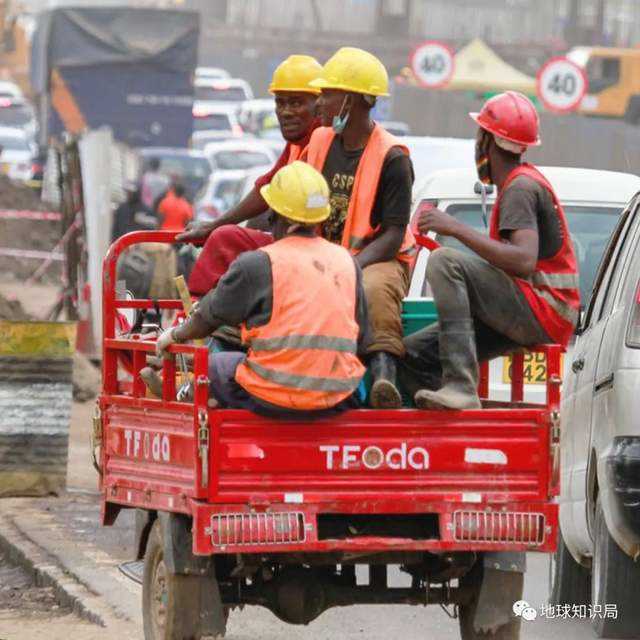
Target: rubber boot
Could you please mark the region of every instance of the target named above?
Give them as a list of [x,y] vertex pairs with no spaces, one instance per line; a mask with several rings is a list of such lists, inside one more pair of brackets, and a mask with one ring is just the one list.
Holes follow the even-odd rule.
[[382,409],[396,409],[401,408],[402,404],[401,396],[396,386],[396,364],[395,357],[386,352],[376,352],[371,356],[369,364],[373,382],[370,393],[370,403],[373,408]]
[[437,391],[423,389],[416,393],[414,399],[417,407],[421,409],[428,409],[461,410],[482,408],[477,392],[479,373],[473,322],[466,321],[440,322],[439,347],[440,357],[442,368],[442,387]]
[[141,368],[140,372],[140,376],[149,391],[157,398],[162,398],[162,393],[163,383],[161,377],[152,367],[149,366]]

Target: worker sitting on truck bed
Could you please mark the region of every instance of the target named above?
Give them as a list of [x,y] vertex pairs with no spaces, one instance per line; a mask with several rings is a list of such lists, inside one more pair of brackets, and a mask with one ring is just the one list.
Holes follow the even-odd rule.
[[185,232],[176,237],[180,241],[189,241],[208,238],[189,278],[189,289],[193,295],[205,295],[215,286],[237,256],[246,251],[254,250],[273,242],[272,234],[262,231],[238,226],[241,222],[254,219],[267,211],[268,206],[260,194],[261,187],[268,184],[279,169],[298,158],[308,143],[311,133],[319,124],[316,114],[316,103],[320,90],[309,86],[310,82],[319,76],[322,68],[314,57],[303,55],[292,55],[279,65],[274,72],[269,90],[275,97],[275,108],[281,132],[287,143],[281,155],[272,169],[266,174],[257,179],[254,187],[244,199],[222,216],[210,222],[190,224]]
[[363,281],[372,329],[372,342],[369,348],[369,361],[372,377],[370,404],[377,408],[400,408],[401,398],[396,386],[396,359],[404,355],[401,303],[408,292],[411,266],[415,253],[414,239],[408,228],[410,214],[413,171],[408,149],[398,140],[371,119],[370,112],[378,97],[388,95],[388,75],[382,63],[373,55],[360,49],[346,47],[339,50],[327,61],[319,78],[310,84],[322,90],[319,102],[319,112],[324,126],[313,131],[306,154],[307,161],[324,175],[331,191],[331,215],[322,226],[322,235],[330,241],[341,244],[350,251],[363,271]]
[[261,195],[275,213],[274,230],[275,242],[258,250],[244,253],[234,262],[215,288],[203,298],[188,321],[161,334],[157,342],[157,353],[162,353],[170,344],[205,337],[222,324],[241,325],[243,341],[249,352],[231,351],[210,354],[211,395],[222,407],[243,408],[275,417],[305,416],[358,406],[353,397],[365,371],[357,355],[367,344],[367,312],[360,269],[346,250],[319,237],[314,228],[329,216],[329,189],[322,175],[306,163],[297,161],[278,171],[271,182],[261,188]]
[[438,325],[409,336],[405,341],[407,353],[403,369],[410,387],[418,383],[425,387],[415,394],[416,406],[426,409],[473,409],[481,406],[477,392],[479,359],[489,359],[523,346],[551,342],[566,345],[575,328],[579,312],[579,298],[577,262],[563,209],[551,185],[535,167],[520,160],[528,146],[539,145],[539,118],[534,106],[524,95],[510,91],[488,100],[480,113],[469,114],[479,126],[476,145],[476,160],[480,181],[495,184],[498,196],[491,214],[488,237],[436,208],[423,212],[417,222],[420,233],[435,232],[440,236],[454,238],[470,249],[472,254],[445,247],[437,249],[429,256],[427,278],[432,288],[439,321]]

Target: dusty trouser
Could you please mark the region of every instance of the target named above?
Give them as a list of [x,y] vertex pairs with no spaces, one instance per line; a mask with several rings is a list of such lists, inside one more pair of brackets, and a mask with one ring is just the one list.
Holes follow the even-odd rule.
[[427,267],[427,278],[432,289],[440,323],[405,338],[406,354],[401,367],[402,380],[412,392],[419,388],[423,389],[415,395],[418,406],[444,408],[473,408],[479,406],[476,388],[478,383],[478,361],[492,358],[518,348],[551,341],[539,323],[517,285],[505,272],[491,265],[480,257],[449,248],[441,248],[431,254]]
[[373,264],[363,269],[363,284],[366,296],[372,336],[372,341],[368,348],[369,362],[372,378],[372,385],[369,398],[371,406],[382,409],[401,408],[402,399],[396,385],[396,359],[404,354],[403,334],[401,318],[401,305],[409,287],[409,267],[397,260]]

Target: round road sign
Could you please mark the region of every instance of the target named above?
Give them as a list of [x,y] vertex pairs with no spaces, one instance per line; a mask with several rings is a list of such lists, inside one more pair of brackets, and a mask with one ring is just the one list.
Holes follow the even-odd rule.
[[446,45],[440,42],[434,41],[425,41],[414,49],[410,57],[410,65],[413,72],[419,83],[423,86],[429,88],[443,88],[450,80],[454,71],[454,55],[452,50]]
[[579,105],[587,91],[588,82],[584,70],[570,60],[564,57],[556,57],[545,63],[537,75],[537,94],[547,109],[557,112],[567,112],[575,110]]

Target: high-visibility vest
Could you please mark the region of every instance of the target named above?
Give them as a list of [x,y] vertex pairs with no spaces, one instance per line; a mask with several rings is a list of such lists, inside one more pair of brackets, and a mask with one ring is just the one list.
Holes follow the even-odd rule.
[[[371,216],[385,159],[391,147],[399,147],[408,156],[410,151],[396,138],[376,123],[358,164],[351,193],[341,244],[355,255],[367,246],[374,238],[379,229],[371,226]],[[327,156],[336,133],[329,127],[319,127],[313,132],[307,150],[307,162],[322,173]],[[408,226],[403,241],[397,256],[398,260],[411,264],[416,256],[415,240]]]
[[299,159],[303,152],[307,148],[297,144],[289,143],[289,153],[287,159],[287,164],[290,164]]
[[266,325],[249,328],[242,326],[242,339],[248,346],[247,359],[236,369],[236,381],[254,397],[280,407],[301,410],[315,410],[333,407],[355,391],[366,371],[356,354],[359,328],[356,318],[356,268],[352,257],[343,248],[318,237],[290,236],[260,249],[270,257],[273,285],[273,306],[270,320]]
[[559,220],[562,237],[562,245],[552,258],[538,260],[533,274],[528,279],[514,278],[517,285],[523,292],[534,314],[550,338],[556,343],[566,346],[575,328],[579,316],[580,300],[579,283],[577,262],[566,218],[561,204],[550,183],[534,166],[525,163],[520,165],[510,173],[493,207],[490,224],[490,237],[500,241],[500,208],[502,197],[509,185],[519,176],[527,176],[543,186],[550,194]]

